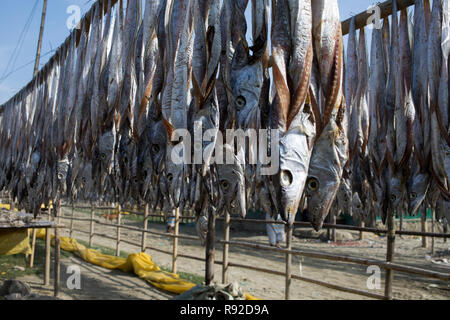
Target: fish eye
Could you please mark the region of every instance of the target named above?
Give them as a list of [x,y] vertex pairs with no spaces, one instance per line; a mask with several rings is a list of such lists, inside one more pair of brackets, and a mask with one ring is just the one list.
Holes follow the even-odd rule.
[[173,179],[173,176],[170,172],[167,176],[168,183],[169,181],[170,183]]
[[224,191],[227,191],[229,189],[230,185],[228,181],[227,180],[223,180],[220,182],[222,187]]
[[417,194],[414,192],[411,193],[411,198],[413,199],[417,198]]
[[239,109],[242,109],[246,104],[246,99],[242,96],[238,96],[236,100],[236,104]]
[[395,201],[396,199],[396,197],[393,193],[390,198],[391,198],[391,201]]
[[100,155],[102,160],[105,160],[106,158],[106,154],[105,153],[101,153],[101,155]]
[[158,153],[160,151],[160,147],[156,144],[153,144],[151,149],[154,154]]
[[287,187],[291,185],[293,181],[293,177],[291,172],[287,170],[282,170],[280,174],[280,182],[283,187]]
[[361,205],[359,203],[357,206],[357,209],[361,209]]
[[84,176],[82,179],[82,183],[85,184],[86,184],[86,179]]
[[58,173],[58,176],[57,176],[59,180],[62,180],[63,178],[63,174],[62,173]]
[[138,183],[138,179],[137,178],[133,178],[135,179],[133,180],[136,185]]
[[315,178],[310,178],[307,183],[307,187],[308,185],[309,190],[313,191],[317,191],[319,187],[319,183],[317,179]]

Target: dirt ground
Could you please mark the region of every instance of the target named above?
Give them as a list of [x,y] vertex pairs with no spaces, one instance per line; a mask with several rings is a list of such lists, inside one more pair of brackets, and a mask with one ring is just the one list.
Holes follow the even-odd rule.
[[[107,270],[87,263],[76,257],[62,259],[62,299],[170,299],[173,295],[154,288],[144,281],[135,276],[118,271]],[[386,253],[386,239],[366,232],[362,241],[358,241],[359,232],[338,231],[338,237],[348,241],[333,243],[310,238],[318,235],[307,229],[295,229],[292,249],[303,249],[370,259],[384,260]],[[303,257],[293,256],[292,261],[294,274],[335,284],[380,294],[384,293],[384,272],[382,269],[380,288],[371,290],[367,288],[368,275],[366,266]],[[430,249],[421,248],[422,240],[418,237],[396,237],[395,262],[407,265],[446,273],[450,272],[450,264],[444,262],[450,260],[450,241],[445,242],[441,239],[435,239],[435,254],[431,256]],[[427,299],[450,300],[450,283],[403,273],[394,272],[394,298],[403,300],[416,299]],[[230,267],[229,272],[229,282],[237,282],[243,290],[262,299],[275,300],[284,299],[285,278],[245,269]],[[229,261],[285,272],[285,255],[277,253],[231,246],[229,253]],[[361,296],[334,290],[297,280],[292,280],[291,291],[291,299],[296,300],[331,300],[369,299]],[[230,239],[267,244],[267,237],[264,232],[251,232],[231,228]],[[205,257],[205,250],[198,241],[179,239],[179,253],[201,257]],[[66,288],[67,266],[73,264],[81,266],[81,290],[70,290]],[[178,271],[196,274],[202,276],[205,270],[204,262],[179,257]],[[148,234],[147,238],[148,244],[171,252],[173,239]],[[172,256],[146,249],[158,265],[171,268]],[[36,276],[28,276],[20,280],[28,281],[34,290],[44,294],[51,294],[51,288],[41,287],[42,280]],[[141,242],[141,232],[121,229],[121,238],[137,243]],[[95,232],[115,237],[116,228],[95,224]],[[94,236],[94,244],[115,248],[115,240]],[[180,225],[180,234],[195,235],[195,228],[191,225]],[[130,253],[140,251],[139,247],[121,243],[121,250]],[[89,231],[89,222],[74,221],[74,228]],[[157,231],[165,231],[165,225],[150,222],[147,228]],[[143,222],[129,219],[123,219],[124,224],[141,228]],[[222,266],[215,265],[215,281],[221,282]],[[87,241],[89,235],[79,232],[74,232],[74,238]],[[216,244],[216,260],[222,260],[222,245]],[[418,229],[418,223],[404,223],[404,229]],[[216,236],[219,239],[223,238],[223,233],[218,229]],[[69,215],[70,209],[64,209],[62,215]],[[77,217],[87,217],[87,214],[77,213]],[[62,219],[61,222],[69,226],[69,220]],[[61,235],[68,236],[70,231],[64,230]],[[435,262],[445,261],[439,264]]]

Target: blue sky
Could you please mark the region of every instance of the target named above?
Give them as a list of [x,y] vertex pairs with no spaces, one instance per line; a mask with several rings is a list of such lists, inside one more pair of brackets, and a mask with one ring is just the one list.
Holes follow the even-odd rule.
[[[4,103],[32,79],[34,63],[38,37],[43,0],[21,0],[17,1],[2,1],[2,9],[0,13],[0,104]],[[66,23],[71,14],[66,12],[69,6],[75,5],[80,7],[83,15],[95,1],[91,0],[48,0],[48,5],[41,53],[40,68],[44,65],[52,55],[54,50],[66,39],[70,32]],[[338,0],[340,7],[342,20],[367,9],[371,5],[377,2],[373,0]],[[15,55],[10,63],[11,57],[16,47],[21,34],[35,5],[36,9],[29,24],[28,31],[23,39],[19,53]],[[1,78],[10,73],[6,79]]]

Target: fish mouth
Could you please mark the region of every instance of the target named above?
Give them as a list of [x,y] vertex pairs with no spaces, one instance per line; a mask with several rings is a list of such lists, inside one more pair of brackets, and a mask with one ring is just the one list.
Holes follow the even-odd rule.
[[294,220],[298,209],[299,203],[299,201],[290,201],[287,203],[283,203],[285,201],[282,201],[282,205],[281,211],[280,213],[282,220],[288,223],[292,223]]
[[319,208],[315,208],[315,209],[311,216],[310,217],[310,222],[313,228],[316,232],[320,231],[323,225],[326,215],[324,216],[321,214],[320,213]]
[[419,198],[417,198],[414,200],[408,202],[408,212],[411,216],[415,216],[423,202],[425,198],[425,196]]

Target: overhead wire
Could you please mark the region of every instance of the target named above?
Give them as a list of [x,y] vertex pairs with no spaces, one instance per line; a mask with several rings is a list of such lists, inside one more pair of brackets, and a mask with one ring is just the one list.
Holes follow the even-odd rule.
[[8,61],[8,63],[0,79],[0,83],[1,83],[13,72],[8,72],[12,69],[14,69],[16,63],[22,49],[27,34],[30,28],[34,15],[36,11],[39,0],[36,0],[31,12],[22,30],[15,48],[12,53]]

